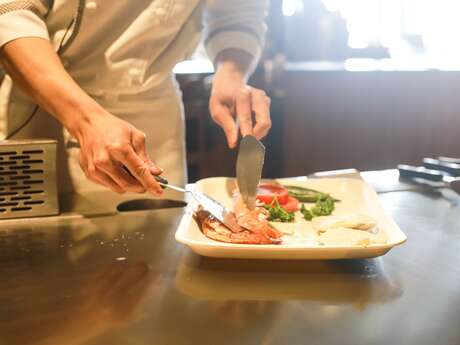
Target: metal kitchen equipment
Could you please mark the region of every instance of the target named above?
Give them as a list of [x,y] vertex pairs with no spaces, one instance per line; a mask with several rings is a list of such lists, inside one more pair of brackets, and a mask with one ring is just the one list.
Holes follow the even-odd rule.
[[56,177],[56,152],[57,142],[53,140],[6,140],[0,142],[0,219],[21,218],[55,215],[59,213]]
[[257,188],[261,178],[265,154],[265,148],[261,142],[251,135],[246,135],[241,141],[240,143],[236,167],[236,177],[239,191],[244,201],[249,209],[254,209],[256,201]]
[[460,176],[460,164],[447,162],[436,159],[430,158],[424,158],[423,161],[423,166],[429,169],[434,170],[445,172],[455,177]]
[[435,184],[430,186],[436,188],[450,188],[458,194],[460,194],[460,177],[454,177],[445,172],[424,168],[426,167],[419,167],[408,165],[404,165],[402,164],[398,166],[400,177],[405,178],[414,178],[419,179],[433,183],[434,182]]
[[439,160],[443,162],[452,163],[460,164],[460,158],[449,157],[443,156],[439,156],[438,159]]

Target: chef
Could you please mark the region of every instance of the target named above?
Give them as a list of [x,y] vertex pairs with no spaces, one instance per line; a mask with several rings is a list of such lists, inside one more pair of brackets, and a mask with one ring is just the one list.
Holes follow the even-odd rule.
[[58,140],[58,162],[65,162],[59,166],[59,187],[61,192],[73,191],[84,192],[106,187],[118,193],[131,192],[161,194],[161,189],[154,177],[162,173],[173,183],[182,184],[186,182],[184,131],[184,118],[179,89],[172,73],[173,67],[194,52],[202,37],[207,53],[214,63],[216,72],[214,77],[209,107],[213,120],[223,128],[229,148],[235,148],[239,135],[253,134],[259,138],[265,136],[270,127],[269,99],[263,91],[247,86],[247,80],[261,53],[265,31],[264,19],[267,11],[267,0],[4,0],[0,0],[0,57],[5,73],[0,90],[1,128],[7,139],[52,138]]

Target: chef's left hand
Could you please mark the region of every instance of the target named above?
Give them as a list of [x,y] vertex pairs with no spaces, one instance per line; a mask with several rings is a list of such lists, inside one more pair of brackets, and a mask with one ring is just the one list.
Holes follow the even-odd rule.
[[[270,111],[270,99],[263,90],[248,86],[243,75],[230,68],[220,68],[216,73],[214,77],[209,107],[212,119],[224,130],[227,139],[228,147],[233,148],[237,145],[238,137],[238,127],[243,137],[246,135],[251,134],[260,139],[266,136],[271,126]],[[255,123],[253,123],[253,115],[254,113]]]

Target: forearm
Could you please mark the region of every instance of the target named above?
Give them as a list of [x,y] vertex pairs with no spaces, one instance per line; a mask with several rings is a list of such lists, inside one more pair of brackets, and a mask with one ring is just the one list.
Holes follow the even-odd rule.
[[80,88],[63,67],[50,42],[44,39],[31,37],[17,39],[5,44],[1,52],[1,60],[7,72],[20,87],[25,92],[41,107],[54,116],[72,133],[82,122],[89,121],[90,114],[94,114],[101,110],[100,106]]
[[245,82],[246,82],[252,72],[251,69],[253,58],[250,54],[242,50],[238,49],[227,49],[218,54],[216,61],[216,72],[225,73],[229,77],[233,79],[240,79]]
[[243,75],[245,80],[252,73],[261,54],[266,30],[265,19],[268,8],[268,0],[234,0],[230,1],[224,0],[205,0],[204,22],[204,44],[209,57],[215,65],[217,71],[221,70],[224,65],[226,70],[231,70],[239,72]]

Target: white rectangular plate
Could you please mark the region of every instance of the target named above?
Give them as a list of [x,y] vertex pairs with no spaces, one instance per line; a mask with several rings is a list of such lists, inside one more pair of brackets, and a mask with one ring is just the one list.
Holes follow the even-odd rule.
[[[381,204],[376,193],[370,185],[360,179],[342,178],[305,179],[277,179],[281,184],[297,185],[315,189],[328,193],[342,201],[336,204],[334,215],[357,213],[369,215],[376,220],[379,229],[387,239],[385,244],[373,244],[365,247],[347,245],[327,246],[318,244],[313,231],[297,239],[288,239],[279,245],[256,245],[224,243],[212,240],[204,236],[193,217],[193,213],[197,206],[193,199],[188,205],[175,236],[177,241],[187,245],[196,253],[204,256],[226,258],[265,259],[335,259],[376,257],[385,254],[393,247],[406,241],[406,237],[390,216],[386,213]],[[209,195],[230,208],[232,207],[231,193],[235,187],[235,182],[233,178],[218,177],[205,179],[198,181],[195,188]]]

